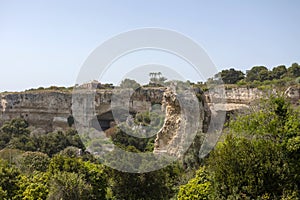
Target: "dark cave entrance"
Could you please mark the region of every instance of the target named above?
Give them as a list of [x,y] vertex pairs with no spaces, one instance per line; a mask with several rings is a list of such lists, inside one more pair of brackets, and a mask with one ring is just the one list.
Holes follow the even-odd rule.
[[[100,115],[97,115],[97,118],[93,119],[91,122],[91,127],[95,128],[97,130],[102,131],[100,130],[105,131],[110,128],[121,122],[126,122],[127,116],[128,118],[128,111],[122,109],[116,110],[115,109],[114,113],[111,111],[106,112]],[[130,112],[129,114],[133,116],[134,118],[135,114],[134,112]],[[117,123],[116,122],[117,120]]]
[[91,122],[91,127],[95,128],[97,130],[102,131],[100,130],[104,131],[112,127],[115,122],[114,117],[113,119],[113,115],[111,111],[104,113],[100,115],[97,115],[97,118],[93,119]]

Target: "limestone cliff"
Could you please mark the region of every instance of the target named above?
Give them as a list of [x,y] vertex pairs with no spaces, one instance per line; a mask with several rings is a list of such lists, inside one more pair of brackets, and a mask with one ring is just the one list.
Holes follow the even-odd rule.
[[157,134],[155,142],[154,153],[160,154],[162,153],[166,153],[171,156],[180,157],[184,154],[192,143],[198,131],[202,132],[204,128],[203,124],[209,124],[210,116],[209,108],[205,102],[205,98],[203,94],[199,93],[195,95],[194,91],[185,90],[184,92],[179,93],[171,89],[167,89],[163,95],[163,99],[162,103],[165,110],[165,121],[163,126]]
[[[66,129],[69,125],[67,120],[69,116],[72,116],[72,92],[64,92],[52,90],[37,90],[35,91],[30,91],[14,93],[4,93],[0,94],[0,125],[14,118],[22,117],[28,121],[30,125],[43,129],[47,132],[59,129]],[[94,95],[94,102],[86,102],[86,98],[87,92],[85,91],[82,95],[77,93],[78,101],[79,104],[85,104],[89,106],[94,106],[95,110],[95,115],[101,119],[105,123],[113,120],[111,112],[111,102],[113,93],[111,89],[98,89],[95,91],[91,91]],[[162,99],[162,95],[165,89],[166,88],[139,88],[130,94],[128,105],[131,112],[144,111],[148,110],[152,104],[161,103]],[[126,99],[124,96],[122,98]]]
[[71,95],[68,93],[59,92],[55,91],[41,91],[39,92],[23,92],[17,93],[1,94],[0,115],[0,124],[11,119],[21,117],[25,118],[30,124],[35,126],[43,128],[47,131],[53,130],[51,129],[56,123],[60,126],[64,127],[67,126],[67,117],[72,114],[70,109],[71,105]]
[[[0,93],[0,125],[9,120],[19,117],[24,117],[32,126],[43,128],[46,132],[58,129],[64,129],[69,126],[67,120],[68,117],[73,115],[72,110],[72,92],[65,92],[53,90],[38,90],[34,91],[30,91],[14,93]],[[235,110],[247,107],[249,103],[258,98],[274,93],[274,91],[263,92],[255,88],[250,89],[244,88],[236,88],[234,89],[226,90],[227,103],[219,105],[211,102],[212,99],[224,98],[217,93],[211,92],[205,93],[203,97],[201,90],[196,92],[200,97],[205,114],[204,118],[209,115],[210,110],[206,103],[207,101],[212,111],[216,112],[220,110],[225,111]],[[125,104],[129,106],[130,112],[144,111],[149,110],[153,104],[161,104],[163,100],[163,96],[166,88],[140,88],[132,92],[127,94],[128,97],[123,96],[124,100],[129,99]],[[111,111],[111,102],[113,93],[111,89],[96,89],[93,102],[84,102],[85,95],[78,97],[82,99],[82,104],[86,103],[95,107],[95,114],[102,123],[103,127],[107,127],[112,120],[114,120]],[[289,88],[286,92],[286,95],[295,103],[299,102],[300,94],[299,87],[294,86]],[[203,123],[203,130],[207,129],[207,123]],[[209,119],[203,119],[207,121]]]

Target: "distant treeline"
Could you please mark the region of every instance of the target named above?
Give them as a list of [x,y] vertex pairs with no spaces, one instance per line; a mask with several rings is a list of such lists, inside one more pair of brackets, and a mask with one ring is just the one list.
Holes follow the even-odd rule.
[[289,67],[284,66],[286,65],[280,65],[276,67],[275,67],[271,70],[264,66],[255,66],[250,69],[251,70],[246,70],[246,74],[239,70],[232,68],[224,70],[218,73],[213,77],[208,79],[207,82],[208,83],[212,84],[217,81],[221,79],[225,84],[232,84],[245,85],[248,83],[253,83],[253,82],[257,84],[262,83],[270,84],[271,83],[277,84],[278,80],[282,80],[284,82],[289,82],[293,81],[297,83],[299,83],[300,81],[299,76],[300,78],[300,66],[298,63],[294,63]]
[[[300,66],[297,62],[290,65],[292,66],[287,67],[284,65],[280,65],[273,68],[269,70],[266,66],[253,66],[250,70],[246,70],[246,73],[236,69],[232,68],[223,70],[214,75],[214,77],[208,78],[206,82],[199,81],[196,83],[189,81],[185,82],[194,86],[200,86],[204,90],[206,90],[208,85],[218,84],[221,83],[238,86],[259,87],[277,86],[279,87],[284,86],[282,87],[296,84],[300,84]],[[148,84],[142,85],[135,80],[130,79],[126,78],[122,80],[119,86],[117,86],[112,83],[101,83],[96,80],[80,85],[76,84],[75,87],[99,89],[112,89],[116,87],[127,88],[152,87],[156,87],[167,86],[171,83],[163,76],[160,71],[156,73],[150,73],[150,79]],[[68,92],[73,91],[74,87],[51,86],[44,88],[45,87],[33,88],[25,91],[57,91]],[[153,74],[157,74],[161,77],[153,77]],[[176,82],[182,82],[181,80]]]

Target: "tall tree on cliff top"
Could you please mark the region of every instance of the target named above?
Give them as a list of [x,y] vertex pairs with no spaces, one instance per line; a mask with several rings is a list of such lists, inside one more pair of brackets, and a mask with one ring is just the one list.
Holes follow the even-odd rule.
[[287,73],[287,69],[285,65],[280,65],[278,66],[273,68],[271,73],[272,77],[272,79],[279,79],[283,78],[286,74]]
[[229,70],[225,69],[227,70],[222,70],[222,71],[215,75],[215,77],[221,77],[221,78],[225,84],[234,84],[238,82],[240,80],[244,79],[244,77],[245,77],[243,72],[239,70],[235,70],[234,68],[230,68]]
[[295,78],[300,76],[300,65],[298,63],[294,63],[288,68],[287,72],[288,70],[288,76],[292,78]]
[[150,84],[159,85],[164,83],[167,79],[166,77],[162,76],[162,73],[160,72],[151,72],[149,73],[150,79]]
[[251,82],[256,81],[254,80],[258,81],[262,81],[260,82],[267,80],[271,79],[270,78],[270,75],[268,69],[264,66],[255,66],[250,69],[252,70],[248,70],[246,73],[246,81]]
[[134,80],[133,80],[126,78],[120,83],[120,87],[123,88],[129,88],[136,89],[140,87],[140,84]]

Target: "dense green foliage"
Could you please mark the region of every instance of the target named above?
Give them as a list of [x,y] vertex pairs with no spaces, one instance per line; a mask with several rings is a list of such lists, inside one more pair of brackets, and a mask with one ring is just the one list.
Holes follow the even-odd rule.
[[112,199],[141,199],[145,200],[160,199],[169,199],[177,192],[177,188],[179,183],[179,176],[183,171],[178,165],[174,164],[174,165],[168,167],[160,170],[147,173],[135,174],[127,173],[114,170],[110,170],[109,173],[111,176],[111,180],[112,186],[111,188],[113,195]]
[[7,162],[0,159],[0,195],[1,199],[12,199],[17,193],[19,189],[19,184],[20,176],[19,178],[20,173],[15,166],[10,166]]
[[[48,162],[43,164],[41,168],[41,161],[31,159],[33,163],[19,163],[16,165],[10,165],[4,160],[0,159],[0,198],[3,199],[105,199],[107,186],[107,176],[104,167],[100,164],[92,163],[88,161],[84,161],[80,158],[73,158],[56,155]],[[22,170],[27,167],[27,170]]]
[[210,179],[209,179],[207,171],[206,172],[205,167],[201,167],[196,173],[196,176],[189,181],[186,185],[181,186],[177,196],[178,200],[197,200],[201,199],[205,200],[209,199],[209,195],[211,192],[212,191]]
[[[109,189],[109,194],[108,198],[113,199],[141,199],[145,200],[160,199],[169,199],[176,194],[182,173],[183,173],[183,168],[177,163],[174,164],[163,169],[146,173],[134,173],[136,174],[122,172],[112,169],[108,169],[108,173],[110,178],[109,182],[111,186]],[[158,131],[162,126],[164,117],[154,112],[141,112],[143,113],[138,113],[132,121],[123,124],[110,130],[111,138],[115,145],[127,151],[134,152],[152,152],[155,136],[140,138],[132,136],[142,131],[146,135],[152,135]],[[118,154],[118,161],[130,163],[130,157],[120,158]],[[148,163],[142,163],[141,168],[146,167],[150,164]],[[112,162],[115,162],[114,154],[112,152]],[[129,130],[132,135],[127,134]],[[132,126],[135,127],[133,132]]]
[[127,78],[121,81],[123,82],[120,83],[120,87],[123,88],[131,88],[135,90],[136,89],[140,87],[140,84],[138,83],[134,80],[132,80]]
[[[233,118],[226,127],[222,138],[207,158],[201,160],[198,155],[203,139],[203,134],[200,130],[192,144],[182,159],[163,169],[147,173],[130,173],[122,172],[106,167],[92,155],[85,151],[86,138],[80,138],[76,130],[59,131],[42,134],[30,132],[29,125],[24,119],[14,119],[4,124],[0,129],[0,199],[99,199],[109,199],[113,200],[128,199],[140,200],[155,199],[178,199],[182,200],[195,199],[277,199],[283,200],[291,199],[300,199],[300,113],[282,96],[267,99],[252,107],[247,112]],[[106,134],[111,138],[110,142],[126,151],[143,153],[153,151],[156,132],[161,128],[164,122],[164,117],[158,112],[152,112],[136,113],[133,120],[107,130]],[[296,62],[287,68],[283,64],[270,70],[263,66],[255,66],[244,74],[240,71],[234,69],[224,70],[217,74],[225,83],[235,87],[244,86],[267,88],[271,88],[275,85],[280,87],[300,83],[300,66]],[[133,80],[126,79],[121,83],[121,87],[138,88],[139,84]],[[165,81],[164,77],[158,78],[159,74],[152,74],[152,86],[156,86]],[[126,134],[128,130],[135,130],[134,134],[143,133],[147,137],[141,138]],[[206,83],[194,83],[186,82],[195,87],[207,87]],[[70,128],[74,122],[73,118],[69,116],[68,121]],[[90,146],[96,146],[100,143],[95,140],[90,142]],[[130,157],[125,157],[120,160],[130,163]],[[112,162],[121,162],[116,160],[112,151]],[[147,168],[149,163],[142,163],[141,167]],[[50,90],[63,90],[53,86]],[[178,82],[179,85],[187,83]],[[211,84],[216,80],[211,79]]]
[[300,67],[297,63],[293,63],[289,68],[286,68],[286,66],[282,65],[275,67],[271,70],[269,70],[264,66],[255,66],[246,72],[246,77],[245,77],[247,82],[259,81],[262,82],[269,80],[276,80],[286,78],[295,78],[300,76]]
[[226,84],[226,87],[249,87],[263,89],[273,89],[275,86],[277,89],[282,87],[285,88],[290,85],[299,84],[300,70],[300,66],[298,63],[294,63],[289,67],[284,66],[286,65],[281,65],[277,66],[270,70],[264,66],[253,66],[250,70],[246,70],[246,74],[245,74],[239,70],[235,70],[234,68],[228,69],[223,70],[215,75],[213,78],[209,78],[206,83],[202,83],[196,84],[205,90],[207,87],[207,85],[221,84],[222,83]]
[[[91,155],[84,153],[79,154],[81,145],[76,131],[72,130],[41,135],[31,135],[28,127],[28,123],[22,119],[15,119],[4,124],[0,130],[2,149],[0,153],[0,199],[155,199],[291,199],[300,199],[300,113],[288,103],[284,97],[272,97],[262,101],[244,113],[231,120],[222,138],[208,158],[201,160],[197,157],[197,148],[192,148],[186,153],[186,158],[163,169],[147,173],[138,173],[134,174],[122,172],[105,167]],[[140,152],[153,151],[153,138],[142,139],[129,136],[122,131],[130,126],[123,123],[122,127],[111,129],[111,138],[114,143],[127,151]],[[147,112],[138,114],[132,123],[146,126],[153,123],[156,132],[161,125],[163,118],[158,115]],[[192,146],[202,143],[202,134],[198,134]],[[193,179],[191,176],[198,167]],[[23,141],[25,137],[29,142]]]
[[[179,177],[184,171],[178,163],[157,171],[140,174],[134,174],[122,172],[104,167],[91,155],[79,149],[80,147],[84,150],[77,132],[71,129],[65,132],[52,132],[42,135],[29,133],[28,124],[24,119],[15,119],[4,124],[1,129],[0,138],[6,139],[3,143],[3,148],[0,152],[0,199],[111,199],[168,199],[176,194],[180,181]],[[126,135],[121,128],[116,127],[110,130],[112,141],[117,145],[128,151],[140,152],[153,151],[154,137],[142,139]],[[133,121],[134,125],[143,124],[147,130],[147,125],[152,124],[156,132],[163,124],[163,117],[155,113],[139,113],[137,118]],[[30,144],[30,151],[28,151],[26,142],[17,146],[14,142],[22,136],[26,136]],[[125,123],[122,128],[130,128]]]
[[[190,181],[187,185],[181,187],[179,195],[180,199],[192,199],[196,196],[200,199],[300,199],[300,194],[299,190],[300,186],[300,129],[300,113],[296,110],[292,109],[291,105],[282,97],[271,97],[270,99],[263,101],[246,114],[239,116],[229,124],[228,132],[210,155],[206,163],[206,167],[199,170],[195,178]],[[209,195],[204,192],[209,191]]]
[[236,70],[232,68],[228,70],[226,69],[227,70],[223,70],[214,76],[217,77],[215,78],[220,77],[222,79],[225,84],[235,84],[239,81],[245,78],[245,76],[243,72],[239,70]]
[[74,129],[70,129],[65,132],[60,131],[56,132],[52,132],[47,134],[31,134],[28,128],[28,124],[23,118],[18,118],[5,123],[0,129],[0,149],[9,148],[17,149],[27,151],[37,151],[42,152],[50,156],[50,157],[55,154],[63,150],[68,146],[72,146],[80,148],[84,150],[85,148],[78,134]]
[[269,80],[270,79],[268,69],[264,66],[254,66],[256,67],[252,67],[250,71],[249,69],[246,74],[246,81],[251,82],[256,81],[254,80],[258,81],[262,81],[260,82],[267,80]]

